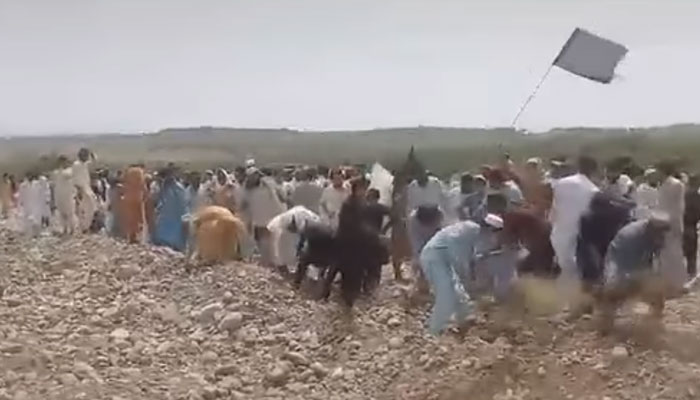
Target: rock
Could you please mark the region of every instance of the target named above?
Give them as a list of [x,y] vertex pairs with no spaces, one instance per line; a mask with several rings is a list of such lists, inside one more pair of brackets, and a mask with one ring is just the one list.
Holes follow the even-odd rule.
[[162,355],[169,352],[173,347],[174,346],[173,342],[169,341],[165,341],[165,342],[160,343],[156,349],[156,353]]
[[396,317],[392,317],[387,321],[387,325],[391,328],[396,328],[402,325],[401,319],[400,319]]
[[224,309],[220,303],[212,303],[202,308],[198,315],[197,314],[197,319],[199,323],[204,325],[208,325],[213,323],[215,319],[216,313],[220,312]]
[[403,339],[400,337],[394,337],[389,340],[388,345],[390,349],[398,349],[402,347],[404,342],[403,343]]
[[242,400],[247,397],[246,396],[244,393],[234,390],[230,392],[229,397],[230,400]]
[[211,364],[217,361],[218,359],[218,354],[212,351],[207,351],[202,354],[202,362],[205,364]]
[[163,322],[181,323],[183,319],[182,316],[179,312],[176,304],[171,302],[165,306],[157,310],[157,314]]
[[290,370],[289,366],[284,363],[278,363],[273,369],[268,372],[265,378],[267,382],[275,386],[280,386],[284,384],[288,380],[289,376]]
[[5,299],[7,306],[12,308],[20,306],[24,303],[21,299],[13,297],[6,297]]
[[299,394],[304,392],[308,389],[307,388],[305,384],[299,382],[295,382],[287,385],[287,389],[293,393],[295,393]]
[[13,398],[13,400],[28,400],[30,399],[29,395],[26,391],[20,390],[16,392]]
[[243,323],[243,315],[238,312],[230,312],[220,321],[219,326],[219,330],[222,331],[232,333],[236,331],[242,327]]
[[310,368],[313,372],[318,378],[322,378],[328,375],[329,374],[329,370],[323,366],[324,365],[319,362],[315,362],[311,364]]
[[222,298],[222,302],[227,305],[232,303],[234,299],[233,293],[229,291],[226,291],[223,296]]
[[121,280],[128,280],[137,275],[142,271],[138,266],[134,265],[121,265],[115,273],[116,277]]
[[309,361],[307,357],[304,355],[298,352],[288,352],[284,354],[282,358],[291,362],[295,365],[298,366],[304,366],[309,365]]
[[236,364],[226,364],[228,365],[223,365],[218,367],[215,371],[215,376],[225,376],[232,375],[237,373],[239,369]]
[[334,369],[330,376],[331,379],[338,379],[343,377],[344,372],[342,367],[336,367],[338,368]]
[[353,350],[358,350],[362,348],[362,342],[355,340],[357,341],[351,341],[349,344],[349,348]]
[[103,380],[93,367],[86,363],[79,361],[75,361],[73,369],[73,374],[83,379],[90,378],[99,383],[103,383]]
[[21,344],[13,343],[3,343],[0,347],[0,353],[16,354],[21,353],[24,349],[24,348]]
[[226,376],[228,377],[223,378],[219,384],[219,387],[223,389],[231,391],[232,390],[238,390],[243,386],[241,380],[235,377],[230,376]]
[[287,329],[285,324],[283,323],[279,323],[268,328],[269,332],[273,334],[277,334],[285,332]]
[[537,370],[537,375],[541,377],[545,377],[546,375],[546,369],[542,366],[540,366]]
[[78,384],[79,381],[77,377],[72,373],[65,373],[58,376],[58,380],[61,384],[66,386],[70,386]]
[[203,387],[200,391],[201,398],[204,400],[213,400],[219,397],[221,393],[220,392],[217,387],[212,385],[208,385],[208,386]]
[[129,339],[130,335],[129,331],[123,328],[117,328],[110,333],[110,336],[113,340],[118,341],[125,341]]
[[623,346],[616,346],[612,349],[611,354],[613,358],[613,359],[618,360],[624,359],[628,357],[629,355],[628,350]]

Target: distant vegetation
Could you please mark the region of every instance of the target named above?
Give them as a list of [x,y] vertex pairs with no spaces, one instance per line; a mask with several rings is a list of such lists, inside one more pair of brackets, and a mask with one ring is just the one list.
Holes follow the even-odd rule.
[[59,154],[73,156],[82,145],[93,149],[102,164],[116,166],[140,161],[155,167],[173,161],[190,169],[200,169],[241,164],[246,157],[252,156],[261,163],[308,163],[333,165],[344,162],[367,163],[379,161],[392,169],[404,159],[411,146],[415,147],[417,154],[431,170],[442,175],[473,168],[494,161],[501,152],[508,151],[517,161],[533,156],[547,158],[560,155],[575,156],[582,153],[590,154],[604,160],[621,155],[630,155],[644,164],[671,157],[684,159],[691,169],[700,168],[700,125],[675,125],[667,127],[636,129],[603,129],[581,128],[559,129],[537,134],[526,134],[509,129],[477,129],[428,127],[385,129],[367,131],[317,132],[281,130],[215,128],[210,127],[167,129],[156,133],[137,135],[122,135],[114,134],[38,137],[15,137],[0,139],[0,170],[21,173],[33,167],[45,168]]

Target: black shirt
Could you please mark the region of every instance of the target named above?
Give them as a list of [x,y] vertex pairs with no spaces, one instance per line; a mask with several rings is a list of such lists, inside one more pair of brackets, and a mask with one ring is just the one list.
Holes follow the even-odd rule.
[[383,222],[385,217],[390,216],[390,208],[382,204],[378,203],[374,203],[372,204],[368,204],[364,207],[363,214],[363,219],[366,224],[377,232],[381,232],[383,226]]

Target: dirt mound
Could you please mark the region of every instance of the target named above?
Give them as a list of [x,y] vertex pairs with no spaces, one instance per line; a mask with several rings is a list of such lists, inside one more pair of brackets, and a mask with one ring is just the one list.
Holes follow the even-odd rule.
[[183,257],[166,249],[129,246],[97,235],[68,240],[45,236],[31,241],[0,228],[0,382],[0,399],[315,399],[599,399],[691,399],[700,397],[700,330],[698,324],[700,299],[695,293],[669,304],[664,331],[652,330],[644,321],[643,309],[627,309],[614,336],[599,338],[590,319],[571,324],[557,317],[522,318],[493,307],[481,310],[473,327],[463,338],[452,333],[435,340],[424,332],[425,307],[413,308],[407,298],[407,289],[387,277],[373,299],[362,299],[350,320],[336,302],[319,303],[294,290],[281,276],[254,265],[235,263],[214,267],[186,268]]

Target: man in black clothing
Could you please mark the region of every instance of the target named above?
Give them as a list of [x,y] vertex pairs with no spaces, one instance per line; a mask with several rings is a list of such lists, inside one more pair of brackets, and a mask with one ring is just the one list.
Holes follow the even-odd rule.
[[588,212],[581,217],[579,236],[577,246],[577,263],[584,285],[590,288],[600,283],[603,276],[604,260],[609,245],[619,230],[632,220],[631,212],[635,204],[623,198],[602,191],[593,196]]
[[367,190],[366,198],[367,202],[364,208],[363,215],[364,213],[364,220],[367,225],[378,233],[385,234],[391,226],[392,222],[390,218],[385,225],[384,222],[386,217],[391,218],[391,211],[389,207],[379,203],[380,193],[376,188]]
[[362,178],[354,178],[351,182],[351,195],[344,203],[340,211],[338,228],[336,232],[335,241],[337,262],[332,265],[329,272],[326,276],[326,286],[323,297],[327,297],[330,292],[330,286],[338,271],[341,275],[341,290],[343,299],[348,307],[352,308],[355,300],[362,290],[371,291],[374,283],[378,282],[378,276],[381,271],[381,266],[388,261],[388,250],[375,230],[369,227],[364,218],[366,205],[365,199],[367,182]]
[[322,277],[326,274],[328,269],[335,261],[335,241],[333,229],[330,225],[325,223],[312,221],[307,221],[302,230],[297,230],[295,226],[290,227],[290,231],[298,233],[300,237],[297,250],[298,258],[298,263],[295,275],[294,284],[298,288],[306,275],[309,265],[313,265],[320,271],[319,276]]

